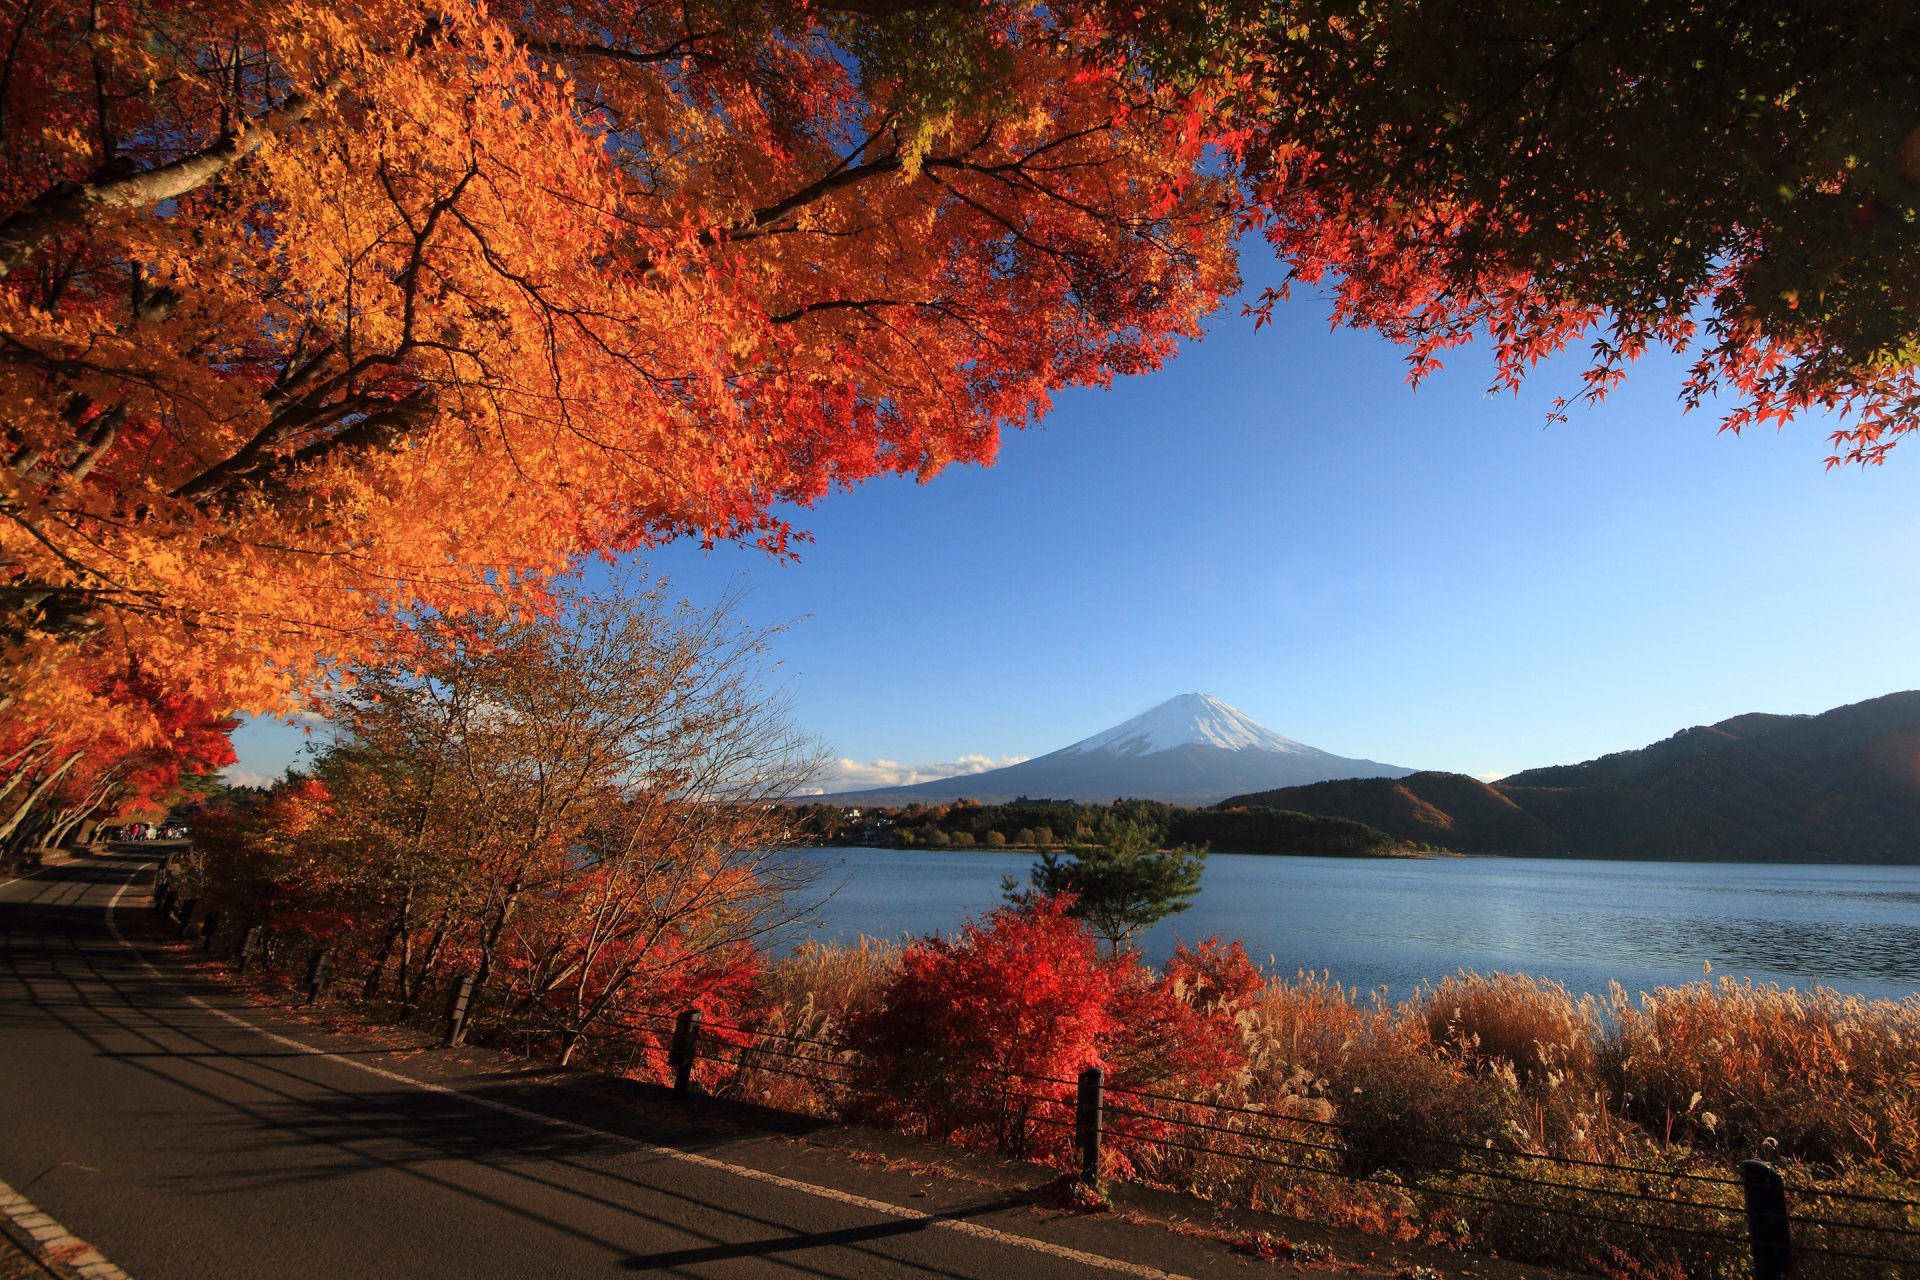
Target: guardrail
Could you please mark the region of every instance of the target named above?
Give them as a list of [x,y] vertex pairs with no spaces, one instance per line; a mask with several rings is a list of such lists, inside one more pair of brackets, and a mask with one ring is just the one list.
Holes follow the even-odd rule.
[[[1681,1239],[1722,1260],[1743,1256],[1759,1280],[1813,1275],[1881,1278],[1920,1275],[1920,1201],[1789,1183],[1769,1162],[1744,1160],[1730,1176],[1541,1153],[1498,1144],[1461,1142],[1409,1132],[1391,1162],[1398,1173],[1349,1167],[1341,1122],[1174,1095],[1128,1084],[1093,1066],[1071,1080],[982,1065],[975,1074],[993,1080],[999,1102],[1024,1107],[1018,1123],[1070,1135],[1076,1169],[1088,1180],[1115,1174],[1112,1149],[1179,1153],[1193,1162],[1235,1163],[1284,1179],[1339,1181],[1422,1198],[1541,1215],[1564,1226],[1621,1229]],[[846,1044],[703,1019],[692,1009],[673,1014],[623,1007],[619,1017],[674,1028],[666,1050],[676,1093],[692,1090],[695,1064],[705,1062],[736,1078],[762,1074],[809,1085],[830,1102],[850,1100],[862,1087],[863,1063]],[[594,1034],[615,1062],[629,1038]],[[981,1107],[982,1121],[1003,1119],[1001,1112]]]
[[[1745,1254],[1758,1280],[1817,1274],[1884,1277],[1920,1275],[1920,1201],[1788,1183],[1774,1166],[1762,1160],[1743,1160],[1729,1176],[1546,1154],[1514,1147],[1410,1134],[1392,1162],[1399,1170],[1448,1175],[1453,1186],[1344,1167],[1340,1122],[1180,1096],[1129,1085],[1092,1066],[1071,1080],[983,1066],[977,1074],[999,1078],[999,1097],[1031,1106],[1021,1121],[1070,1133],[1079,1174],[1091,1180],[1113,1172],[1112,1146],[1182,1152],[1193,1159],[1245,1163],[1284,1177],[1340,1180],[1440,1200],[1539,1213],[1572,1224],[1619,1228],[1687,1238],[1720,1254]],[[695,1061],[805,1081],[832,1095],[848,1096],[861,1085],[858,1055],[844,1044],[700,1019],[694,1010],[677,1014],[670,1055],[676,1092],[687,1093]],[[623,1008],[623,1016],[664,1022],[668,1015]]]
[[[1766,1160],[1745,1160],[1727,1174],[1555,1155],[1489,1142],[1473,1143],[1410,1132],[1398,1135],[1390,1159],[1358,1160],[1341,1121],[1166,1093],[1127,1082],[1094,1065],[1068,1080],[983,1064],[973,1074],[991,1084],[998,1106],[973,1105],[980,1123],[1014,1132],[1013,1155],[1035,1145],[1070,1150],[1069,1165],[1087,1180],[1132,1176],[1143,1161],[1190,1172],[1230,1166],[1295,1190],[1336,1182],[1364,1186],[1379,1194],[1535,1215],[1558,1231],[1623,1229],[1678,1240],[1718,1265],[1748,1260],[1757,1280],[1815,1276],[1867,1280],[1920,1276],[1920,1200],[1790,1182]],[[867,1063],[847,1044],[704,1018],[699,1010],[606,1009],[627,1030],[586,1032],[536,1025],[509,992],[476,994],[471,973],[450,983],[442,1022],[442,1044],[519,1042],[530,1057],[536,1040],[565,1036],[592,1046],[594,1062],[630,1074],[646,1053],[662,1054],[675,1094],[694,1091],[702,1063],[730,1094],[752,1097],[763,1078],[805,1085],[829,1113],[841,1113],[871,1085]],[[239,972],[272,951],[260,926],[241,928],[211,912],[201,926],[207,950],[223,929]],[[331,951],[316,947],[307,953],[305,991],[309,1004],[320,996],[332,971]],[[155,909],[191,937],[191,907],[162,882],[155,887]],[[960,1115],[972,1104],[955,1097],[942,1104]],[[1052,1144],[1031,1141],[1030,1131],[1051,1134]]]

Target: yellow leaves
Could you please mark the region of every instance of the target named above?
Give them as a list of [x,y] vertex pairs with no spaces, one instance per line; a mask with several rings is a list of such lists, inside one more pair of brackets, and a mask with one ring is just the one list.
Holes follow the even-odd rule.
[[164,544],[148,546],[126,557],[121,563],[129,570],[161,590],[178,583],[183,576],[184,564],[178,552]]
[[954,113],[925,116],[913,121],[901,138],[900,157],[901,182],[912,182],[921,176],[926,158],[937,141],[950,131],[954,121]]

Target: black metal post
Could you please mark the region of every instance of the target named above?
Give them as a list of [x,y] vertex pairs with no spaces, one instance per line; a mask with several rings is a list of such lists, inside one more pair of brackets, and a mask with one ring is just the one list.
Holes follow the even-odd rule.
[[310,960],[306,982],[306,1004],[310,1005],[316,1002],[329,980],[334,960],[334,949],[330,945],[316,949]]
[[240,973],[246,972],[259,948],[264,932],[263,926],[254,925],[248,928],[243,937],[237,958],[236,971]]
[[188,898],[182,904],[179,919],[179,936],[185,938],[190,936],[193,916],[198,904],[198,898]]
[[209,953],[213,948],[216,934],[222,919],[222,913],[218,911],[211,911],[204,917],[202,928],[202,950]]
[[476,975],[468,974],[459,978],[452,987],[448,1009],[448,1026],[443,1042],[443,1047],[454,1047],[463,1043],[466,1023]]
[[691,1073],[697,1057],[697,1041],[701,1019],[699,1010],[690,1009],[680,1012],[677,1018],[673,1039],[669,1049],[668,1062],[674,1071],[673,1093],[684,1096],[690,1087]]
[[1079,1075],[1076,1104],[1076,1144],[1079,1148],[1082,1160],[1081,1177],[1088,1182],[1097,1182],[1100,1176],[1101,1148],[1103,1121],[1103,1070],[1097,1066],[1085,1068]]
[[1792,1272],[1792,1260],[1789,1218],[1785,1197],[1784,1181],[1776,1170],[1762,1160],[1742,1161],[1739,1170],[1743,1187],[1756,1280],[1781,1280]]

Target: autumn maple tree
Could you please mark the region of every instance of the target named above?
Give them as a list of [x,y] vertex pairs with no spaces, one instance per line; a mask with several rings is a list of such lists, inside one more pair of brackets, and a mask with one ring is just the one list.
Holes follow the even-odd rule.
[[1245,152],[1250,218],[1299,280],[1328,290],[1336,320],[1374,329],[1406,345],[1416,381],[1450,348],[1479,336],[1491,341],[1501,386],[1516,386],[1536,363],[1570,347],[1591,357],[1558,406],[1604,397],[1642,353],[1665,347],[1691,361],[1679,395],[1691,407],[1717,395],[1724,428],[1782,424],[1803,413],[1832,413],[1833,461],[1875,463],[1920,421],[1920,76],[1910,52],[1920,33],[1920,13],[1911,4],[1671,3],[1666,0],[1444,0],[1440,3],[1298,0],[1280,6],[1234,5],[1235,114],[1256,128]]
[[[0,852],[20,856],[43,847],[55,847],[119,815],[154,817],[181,794],[212,784],[216,770],[235,761],[228,735],[234,725],[196,697],[134,678],[86,690],[104,713],[97,722],[45,724],[0,738]],[[129,738],[123,727],[129,721],[152,732]]]
[[1072,1082],[1083,1067],[1104,1065],[1106,1048],[1121,1029],[1111,1005],[1122,980],[1116,965],[1101,958],[1092,935],[1054,898],[999,909],[966,924],[955,939],[926,938],[908,948],[874,1008],[852,1025],[851,1042],[864,1054],[868,1105],[877,1118],[908,1125],[940,1139],[972,1133],[1013,1154],[1066,1145],[1061,1124],[1071,1125]]
[[0,499],[0,725],[23,744],[85,721],[143,749],[161,741],[159,720],[100,692],[135,678],[188,695],[215,713],[290,708],[340,664],[404,646],[412,619],[537,608],[547,583],[591,553],[619,554],[682,533],[788,545],[784,511],[867,476],[991,459],[999,432],[1040,416],[1055,391],[1154,367],[1233,288],[1235,232],[1263,234],[1297,280],[1330,290],[1335,317],[1407,343],[1415,377],[1472,335],[1491,338],[1504,384],[1570,345],[1591,343],[1594,360],[1574,395],[1603,395],[1638,354],[1661,345],[1690,354],[1685,399],[1723,395],[1730,427],[1837,410],[1836,458],[1872,462],[1919,420],[1920,78],[1908,53],[1920,22],[1911,6],[1591,4],[1578,0],[1207,0],[1029,5],[1000,0],[693,0],[679,5],[530,1],[512,7],[46,0],[12,5],[0,36],[0,393],[8,450]]
[[16,6],[6,29],[0,169],[0,390],[10,451],[4,489],[5,703],[24,722],[85,707],[83,669],[129,667],[230,708],[285,709],[321,668],[376,651],[423,610],[454,615],[520,603],[587,552],[622,552],[680,533],[785,543],[774,508],[883,471],[920,473],[993,456],[997,431],[1032,420],[1055,390],[1154,366],[1232,284],[1222,179],[1202,176],[1182,103],[1094,54],[1073,12],[1007,6],[884,13],[784,4],[432,6],[296,3],[54,3]]
[[817,763],[760,684],[763,636],[736,626],[729,612],[673,606],[658,585],[561,594],[553,616],[516,619],[477,617],[423,621],[410,663],[369,667],[329,701],[336,735],[306,774],[286,780],[261,801],[235,797],[197,818],[195,891],[236,920],[268,926],[286,946],[336,948],[337,972],[365,996],[418,1004],[457,974],[469,976],[486,1022],[540,1034],[565,1062],[591,1030],[619,1025],[632,1003],[649,1013],[738,996],[759,962],[754,942],[794,918],[810,876],[783,850],[793,837],[781,800]]

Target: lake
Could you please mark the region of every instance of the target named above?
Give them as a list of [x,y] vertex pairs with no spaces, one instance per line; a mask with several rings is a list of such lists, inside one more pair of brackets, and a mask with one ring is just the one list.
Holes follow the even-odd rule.
[[[1192,907],[1141,937],[1148,959],[1164,959],[1176,941],[1214,934],[1243,940],[1250,956],[1283,972],[1326,970],[1349,987],[1390,987],[1396,996],[1459,969],[1515,971],[1557,979],[1576,991],[1603,992],[1611,979],[1634,989],[1697,980],[1704,971],[1804,988],[1817,984],[1867,996],[1901,998],[1920,992],[1920,867],[1777,865],[1486,858],[1364,859],[1211,854],[1201,890]],[[820,891],[838,888],[812,915],[811,937],[826,941],[953,932],[964,919],[999,905],[1001,876],[1025,877],[1033,854],[829,848],[795,851],[821,872]]]

